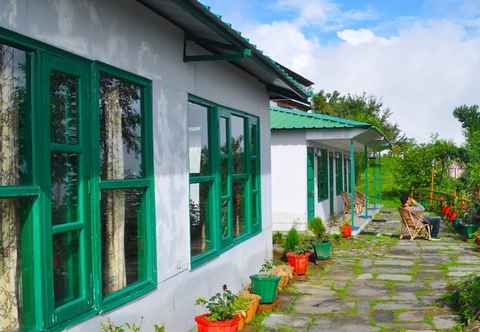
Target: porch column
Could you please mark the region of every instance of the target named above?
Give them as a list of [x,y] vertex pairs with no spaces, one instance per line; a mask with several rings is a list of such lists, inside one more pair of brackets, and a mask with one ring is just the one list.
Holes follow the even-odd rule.
[[374,198],[374,205],[375,209],[377,207],[378,193],[377,182],[378,178],[377,174],[378,170],[377,159],[377,154],[375,151],[374,158],[374,162],[373,181],[373,194],[372,194]]
[[369,199],[368,194],[369,196],[369,165],[368,152],[368,148],[365,144],[364,148],[365,168],[364,172],[365,188],[365,210],[364,217],[368,219],[368,213]]
[[352,139],[350,142],[350,150],[349,157],[350,163],[349,161],[350,167],[350,189],[351,209],[351,219],[352,229],[356,228],[355,227],[355,149],[354,142]]
[[378,153],[378,159],[379,177],[379,195],[378,193],[379,199],[379,204],[381,204],[382,200],[383,193],[382,190],[382,164],[381,155],[379,151]]

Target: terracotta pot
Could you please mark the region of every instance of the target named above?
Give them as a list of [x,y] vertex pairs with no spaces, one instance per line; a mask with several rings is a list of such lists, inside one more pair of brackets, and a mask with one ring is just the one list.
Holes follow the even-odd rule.
[[241,318],[240,316],[236,316],[233,320],[217,321],[211,321],[206,318],[210,314],[206,313],[195,317],[195,320],[197,324],[198,332],[238,332],[238,329]]
[[240,315],[240,318],[237,331],[241,331],[245,328],[246,322],[246,320],[244,316],[242,315]]
[[341,229],[341,233],[343,238],[348,238],[352,236],[352,229],[351,225],[345,224],[346,225],[342,225]]
[[305,275],[308,269],[308,266],[310,253],[307,253],[302,255],[298,255],[294,253],[290,252],[291,253],[287,253],[288,264],[292,267],[295,274],[300,276]]
[[261,297],[257,295],[253,294],[251,294],[251,301],[246,312],[245,322],[248,323],[250,323],[254,319],[260,303]]

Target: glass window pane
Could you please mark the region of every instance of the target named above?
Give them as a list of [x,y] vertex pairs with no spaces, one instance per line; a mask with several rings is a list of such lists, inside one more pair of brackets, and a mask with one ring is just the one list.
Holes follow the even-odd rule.
[[142,93],[141,88],[124,80],[103,74],[100,81],[101,127],[100,125],[101,151],[101,173],[103,179],[119,179],[140,178],[143,176],[142,153],[142,105],[141,107]]
[[50,75],[50,117],[51,141],[55,143],[68,144],[78,144],[79,133],[78,126],[78,81],[76,77],[60,72],[53,71]]
[[210,188],[210,183],[201,183],[199,184],[190,184],[190,225],[191,247],[191,255],[196,256],[210,250],[212,244],[210,238],[210,230],[209,232],[210,220],[209,212],[210,204],[209,196]]
[[144,252],[145,239],[142,209],[144,190],[130,189],[128,190],[113,190],[103,191],[101,197],[102,249],[103,293],[106,295],[121,289],[141,279],[142,265],[143,260],[140,253]]
[[209,138],[208,123],[208,108],[193,103],[189,103],[188,110],[188,123],[189,155],[190,173],[193,174],[209,175],[209,169],[208,160],[209,158],[209,146],[208,142]]
[[223,199],[221,203],[221,226],[223,238],[227,238],[229,234],[228,230],[229,218],[229,199]]
[[27,60],[26,53],[11,47],[0,44],[0,185],[17,185],[29,182],[29,167],[27,155],[27,150],[31,145],[28,141],[28,131],[26,127],[27,113]]
[[1,236],[0,245],[0,270],[2,274],[1,281],[1,297],[2,301],[7,301],[8,305],[1,305],[1,323],[2,331],[17,331],[21,325],[22,311],[22,282],[20,270],[32,268],[24,265],[25,263],[21,258],[21,250],[22,246],[21,239],[23,221],[24,221],[30,211],[32,199],[14,199],[0,199],[0,232]]
[[233,169],[233,173],[243,173],[245,165],[245,144],[244,140],[245,130],[244,124],[245,122],[243,118],[236,116],[231,116],[231,127],[232,145]]
[[54,286],[55,308],[72,301],[76,299],[80,296],[80,271],[79,248],[79,235],[75,232],[68,232],[70,233],[65,233],[54,235],[53,240],[53,264]]
[[251,125],[251,134],[250,138],[251,146],[251,155],[256,155],[257,153],[257,126],[258,125],[255,124]]
[[222,158],[220,162],[220,166],[221,186],[221,190],[222,196],[230,195],[229,194],[229,183],[228,179],[229,169],[228,164],[229,166],[229,160],[225,158]]
[[220,127],[219,133],[220,139],[220,149],[221,153],[226,154],[228,154],[228,138],[227,140],[228,134],[228,130],[227,132],[228,124],[228,119],[226,118],[220,117],[219,125]]
[[52,210],[52,225],[78,221],[78,204],[79,180],[78,155],[66,153],[53,153],[51,162],[52,184],[51,194]]
[[242,235],[246,231],[245,212],[245,186],[244,182],[234,182],[233,187],[233,233],[235,237]]

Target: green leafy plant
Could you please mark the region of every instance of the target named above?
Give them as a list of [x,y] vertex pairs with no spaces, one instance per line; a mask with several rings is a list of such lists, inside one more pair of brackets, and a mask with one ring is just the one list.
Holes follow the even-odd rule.
[[101,324],[100,331],[103,332],[140,332],[142,327],[138,324],[132,323],[127,323],[120,325],[116,325],[110,320],[105,320],[107,321],[102,321]]
[[290,252],[294,250],[296,246],[298,246],[300,242],[300,240],[299,235],[297,231],[293,226],[289,231],[286,238],[284,245],[284,251],[286,252]]
[[280,244],[283,240],[283,234],[280,232],[274,232],[272,238],[274,244]]
[[237,300],[237,296],[235,295],[224,285],[221,293],[218,293],[209,299],[208,300],[202,297],[197,298],[196,304],[205,306],[208,310],[208,314],[207,319],[211,321],[222,321],[234,319],[236,312],[235,301]]
[[243,316],[244,317],[246,316],[246,312],[252,300],[246,297],[238,296],[237,296],[233,303],[233,307],[235,311],[235,313]]
[[293,252],[297,255],[303,255],[309,252],[310,252],[310,248],[304,245],[298,245],[294,248]]
[[460,315],[462,322],[468,325],[479,318],[480,314],[480,276],[472,276],[449,287],[449,292],[442,297],[443,301],[450,306]]
[[263,274],[271,274],[272,271],[275,265],[273,261],[274,260],[266,260],[262,265],[260,269],[260,273]]
[[166,330],[164,326],[163,325],[159,325],[157,324],[155,325],[154,326],[154,331],[157,332],[166,332]]
[[319,241],[324,242],[329,241],[329,235],[328,235],[322,219],[318,217],[315,217],[310,221],[309,226],[310,231],[312,232]]

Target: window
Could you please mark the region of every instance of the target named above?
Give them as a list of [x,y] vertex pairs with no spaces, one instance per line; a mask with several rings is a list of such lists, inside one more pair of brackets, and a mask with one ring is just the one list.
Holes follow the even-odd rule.
[[0,321],[1,329],[10,331],[62,329],[90,315],[116,307],[152,290],[156,286],[155,267],[153,169],[151,123],[151,83],[147,80],[111,67],[62,52],[21,36],[0,30],[0,231],[3,239],[0,244],[0,283],[2,301],[8,301],[9,306],[3,306]]
[[317,188],[318,200],[319,202],[328,199],[329,195],[328,190],[328,154],[327,150],[318,150],[317,159]]
[[343,192],[343,158],[341,154],[337,152],[335,162],[336,168],[335,166],[336,182],[336,194],[339,195]]
[[194,267],[220,254],[225,250],[259,232],[261,228],[260,211],[260,183],[259,124],[257,118],[245,113],[222,107],[196,97],[191,96],[188,109],[190,187],[190,227],[192,266]]

